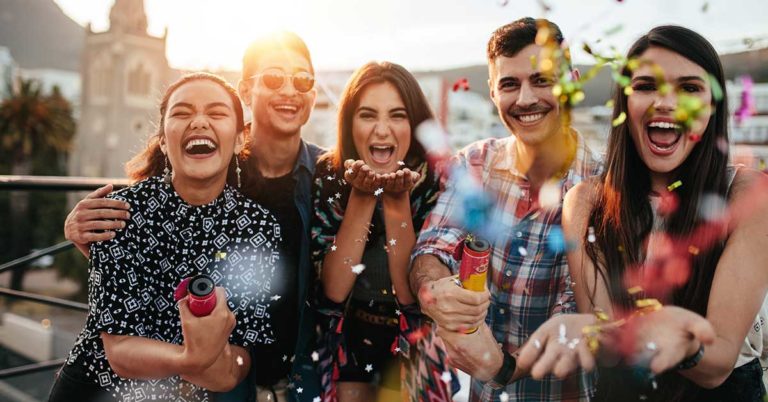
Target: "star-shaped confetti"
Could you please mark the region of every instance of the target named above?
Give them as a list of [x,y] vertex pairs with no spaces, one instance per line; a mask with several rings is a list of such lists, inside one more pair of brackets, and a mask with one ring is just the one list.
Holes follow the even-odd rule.
[[287,355],[283,355],[282,357],[282,361],[285,362],[287,361],[288,357]]
[[331,197],[330,196],[327,200],[328,203],[333,203],[334,199]]
[[338,191],[336,194],[335,192],[335,198],[340,199],[341,195]]
[[389,240],[389,245],[391,246],[395,246],[397,242],[397,240],[393,238]]
[[272,299],[270,300],[276,301],[280,300],[281,296],[279,295],[275,295],[269,298]]
[[398,309],[396,309],[395,312],[396,315],[399,316],[401,315],[401,311]]
[[441,376],[441,380],[445,383],[449,383],[451,380],[451,375],[449,371],[444,371]]
[[407,222],[402,222],[400,226],[402,228],[407,228],[408,226]]
[[367,364],[365,367],[365,371],[369,373],[373,370],[372,364]]
[[331,246],[331,251],[335,251],[337,250],[337,246],[335,244]]
[[383,192],[384,191],[383,188],[379,188],[374,191],[374,195],[377,196],[381,195]]
[[304,388],[300,387],[296,389],[296,392],[299,394],[303,393],[303,389]]
[[399,166],[403,166],[406,164],[402,161],[398,161],[397,163]]
[[358,264],[351,267],[352,272],[359,275],[360,274],[362,273],[365,268],[365,265],[363,264]]

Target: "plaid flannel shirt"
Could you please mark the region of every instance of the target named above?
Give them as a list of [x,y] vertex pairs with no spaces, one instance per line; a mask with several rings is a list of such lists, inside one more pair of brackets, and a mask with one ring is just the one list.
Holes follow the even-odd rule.
[[[454,156],[452,162],[460,164],[481,183],[484,191],[496,205],[492,221],[503,228],[493,240],[488,279],[491,302],[486,320],[495,338],[511,354],[545,321],[552,315],[576,311],[560,226],[563,195],[573,186],[586,178],[600,174],[602,167],[599,156],[590,151],[581,135],[575,132],[578,143],[576,155],[568,172],[559,183],[561,191],[559,205],[553,209],[542,209],[529,197],[530,185],[525,174],[515,169],[515,137],[482,140],[469,145]],[[436,206],[425,223],[413,252],[413,257],[424,254],[433,254],[457,274],[460,262],[456,258],[467,232],[455,224],[453,217],[462,210],[463,197],[449,177]],[[470,401],[498,401],[504,391],[511,401],[550,401],[587,400],[595,393],[590,380],[584,373],[577,373],[563,380],[549,376],[540,381],[527,377],[502,387],[492,382],[485,383],[472,379]]]

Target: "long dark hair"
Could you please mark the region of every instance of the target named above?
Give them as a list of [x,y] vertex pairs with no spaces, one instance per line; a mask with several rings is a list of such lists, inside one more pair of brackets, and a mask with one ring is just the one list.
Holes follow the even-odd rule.
[[[606,166],[597,201],[589,220],[595,234],[594,243],[585,241],[587,254],[594,264],[600,277],[607,284],[611,301],[618,308],[631,309],[631,301],[624,285],[624,278],[627,271],[642,264],[645,254],[643,242],[653,228],[653,213],[649,201],[651,182],[649,170],[640,157],[632,139],[628,121],[612,128],[608,142]],[[675,190],[680,205],[666,220],[665,231],[674,240],[691,235],[698,226],[707,224],[698,214],[704,195],[715,194],[725,198],[727,191],[726,171],[728,159],[727,99],[722,65],[716,51],[707,40],[695,32],[679,26],[658,26],[634,42],[628,53],[628,59],[638,57],[651,47],[659,47],[675,52],[700,66],[713,78],[723,91],[722,97],[712,97],[713,110],[706,129],[686,160],[672,174],[672,181],[680,180],[684,184]],[[705,316],[715,268],[724,248],[723,240],[718,239],[706,249],[700,250],[697,255],[690,254],[691,275],[687,283],[672,292],[671,302]],[[680,399],[685,390],[684,379],[675,376],[662,391],[672,400]],[[618,84],[615,89],[613,118],[627,112],[627,96]],[[625,69],[622,74],[631,78],[631,71]]]
[[359,104],[360,98],[365,88],[372,84],[387,82],[395,86],[404,104],[409,120],[411,131],[411,143],[404,162],[411,168],[426,160],[426,151],[415,136],[417,126],[425,121],[434,117],[424,94],[414,76],[407,70],[398,64],[387,62],[369,62],[355,71],[346,86],[339,101],[338,112],[337,147],[323,158],[330,161],[337,170],[342,170],[343,161],[349,159],[360,159],[359,155],[355,147],[352,135],[352,124],[355,110]]
[[[226,91],[232,100],[236,119],[236,128],[239,135],[243,135],[244,125],[244,115],[241,101],[234,87],[218,75],[202,72],[196,72],[184,75],[167,88],[161,100],[159,110],[160,115],[156,132],[150,136],[145,149],[126,163],[125,169],[128,177],[134,183],[150,177],[162,174],[165,167],[166,158],[161,149],[161,140],[164,135],[165,114],[167,110],[170,97],[178,88],[187,83],[198,80],[206,80],[216,83]],[[235,164],[233,157],[229,169],[227,182],[231,185],[236,185],[236,179],[233,172]],[[248,142],[249,136],[245,135],[244,151],[237,156],[242,160],[247,157]]]

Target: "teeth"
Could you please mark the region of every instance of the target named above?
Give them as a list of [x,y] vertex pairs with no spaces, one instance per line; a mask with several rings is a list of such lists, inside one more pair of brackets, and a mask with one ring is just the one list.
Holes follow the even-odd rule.
[[284,111],[296,112],[298,109],[298,107],[291,105],[276,105],[273,107],[277,110]]
[[193,139],[188,142],[185,148],[186,150],[190,150],[195,146],[199,145],[203,145],[208,147],[212,149],[216,149],[216,146],[214,142],[208,139]]
[[518,116],[519,120],[526,123],[535,121],[540,119],[545,115],[542,113],[535,113],[537,114],[522,115]]
[[677,130],[680,129],[680,125],[675,123],[667,122],[655,121],[657,122],[653,122],[649,123],[648,127],[652,128],[669,129],[673,129]]
[[381,146],[373,145],[372,148],[378,150],[384,150],[384,151],[388,150],[392,148],[392,146]]

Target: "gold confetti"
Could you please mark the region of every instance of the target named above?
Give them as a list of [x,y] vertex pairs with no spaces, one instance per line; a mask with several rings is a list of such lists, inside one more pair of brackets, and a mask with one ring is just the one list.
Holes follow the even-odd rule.
[[679,180],[678,180],[674,182],[667,187],[668,191],[673,191],[678,188],[682,186],[682,182]]

